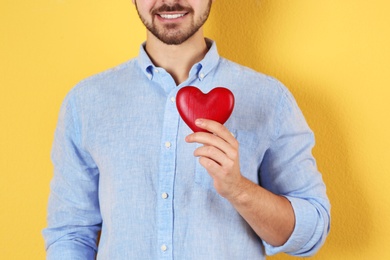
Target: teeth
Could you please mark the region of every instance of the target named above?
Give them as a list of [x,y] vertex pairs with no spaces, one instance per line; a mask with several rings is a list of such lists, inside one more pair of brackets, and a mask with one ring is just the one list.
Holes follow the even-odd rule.
[[160,16],[165,19],[174,19],[179,18],[184,16],[184,14],[161,14]]

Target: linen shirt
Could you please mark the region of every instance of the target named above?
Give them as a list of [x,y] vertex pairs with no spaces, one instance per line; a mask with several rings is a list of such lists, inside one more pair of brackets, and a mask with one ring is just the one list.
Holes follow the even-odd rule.
[[[311,153],[314,142],[313,134],[290,92],[277,80],[220,57],[215,43],[209,40],[210,48],[203,60],[193,65],[186,81],[177,86],[169,73],[162,68],[154,65],[141,45],[138,57],[114,68],[82,81],[68,93],[61,108],[52,150],[52,159],[55,171],[51,184],[48,212],[48,226],[43,232],[46,243],[47,259],[94,259],[97,252],[97,259],[187,259],[264,259],[266,254],[274,254],[280,252],[303,256],[313,254],[321,247],[329,230],[329,204],[324,183]],[[184,138],[192,132],[179,116],[175,103],[177,90],[186,85],[195,86],[205,93],[218,86],[226,87],[232,91],[235,97],[235,106],[231,116],[225,125],[239,141],[240,164],[242,175],[272,192],[286,197],[291,203],[296,217],[295,228],[290,238],[283,246],[274,247],[262,241],[228,201],[219,195],[214,188],[212,179],[193,154],[198,144],[185,143]],[[101,235],[97,246],[99,230]]]

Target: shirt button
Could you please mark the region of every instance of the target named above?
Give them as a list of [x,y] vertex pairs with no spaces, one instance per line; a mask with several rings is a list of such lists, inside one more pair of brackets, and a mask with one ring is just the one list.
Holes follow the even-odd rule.
[[170,148],[171,147],[171,143],[169,142],[165,142],[165,146],[166,148]]
[[199,76],[202,80],[204,78],[204,74],[202,73],[201,72]]
[[163,192],[161,196],[163,199],[167,199],[168,198],[168,194],[164,192],[164,194]]
[[175,101],[175,97],[171,97],[170,99],[173,104]]
[[159,70],[157,69],[154,70],[155,73],[159,73]]
[[165,252],[167,250],[167,246],[166,245],[162,245],[161,247],[161,251]]

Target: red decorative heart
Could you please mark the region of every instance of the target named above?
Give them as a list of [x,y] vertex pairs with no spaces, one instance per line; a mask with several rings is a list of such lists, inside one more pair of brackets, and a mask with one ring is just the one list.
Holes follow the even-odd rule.
[[215,88],[206,94],[202,93],[198,88],[191,86],[186,86],[179,90],[176,97],[176,104],[179,114],[187,125],[195,132],[208,132],[205,130],[200,128],[195,125],[195,120],[199,118],[210,119],[218,122],[224,124],[230,116],[234,107],[234,96],[232,92],[226,88],[220,87]]

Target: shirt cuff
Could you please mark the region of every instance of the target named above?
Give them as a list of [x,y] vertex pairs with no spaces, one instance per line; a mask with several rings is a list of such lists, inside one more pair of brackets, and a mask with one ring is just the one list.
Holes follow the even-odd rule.
[[46,255],[46,259],[49,260],[71,260],[69,259],[76,260],[94,260],[96,256],[96,252],[94,250],[76,242],[68,241],[61,241],[59,242],[51,245],[47,250]]
[[276,247],[270,245],[264,241],[263,242],[265,249],[267,255],[272,255],[283,252],[293,255],[305,255],[310,252],[313,246],[318,241],[312,241],[315,243],[308,243],[312,239],[316,229],[318,218],[318,214],[316,208],[309,202],[305,200],[297,198],[286,196],[286,197],[290,202],[293,208],[295,216],[295,225],[294,230],[290,237],[284,245]]

